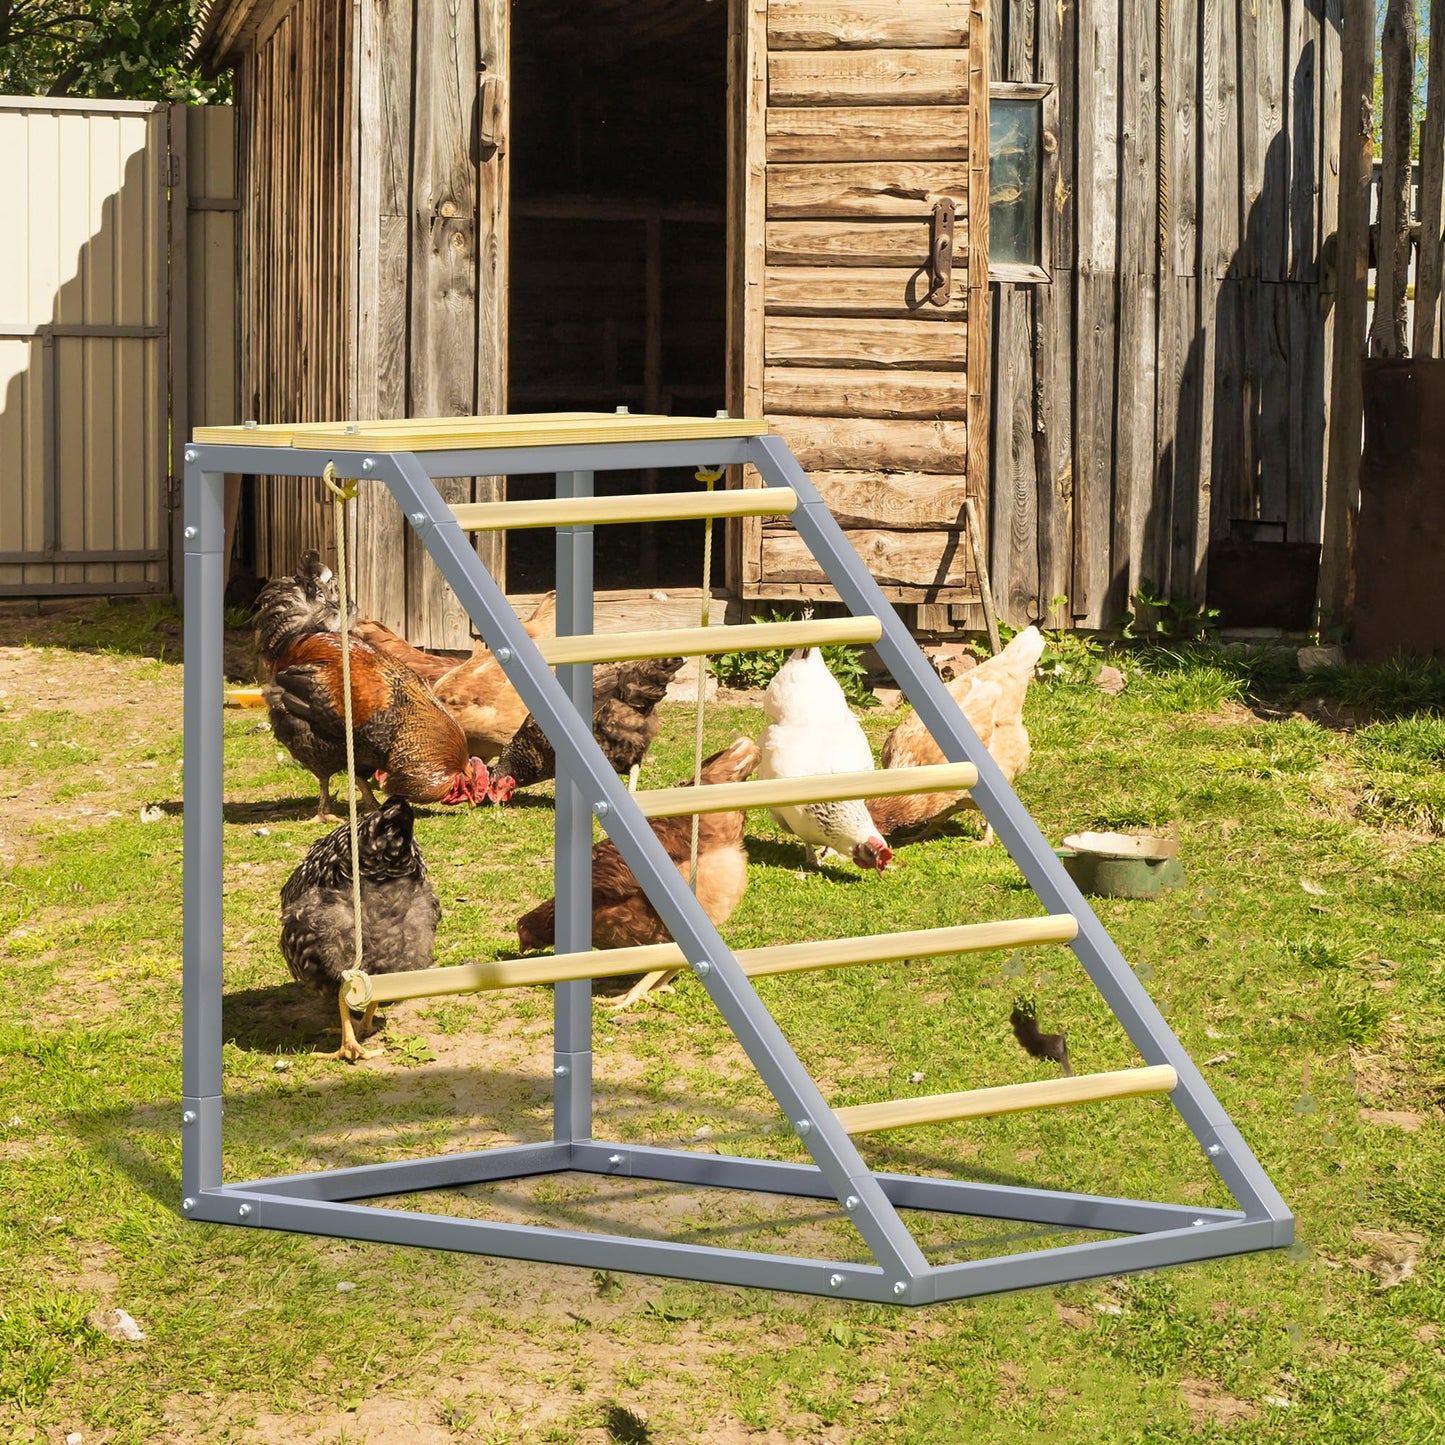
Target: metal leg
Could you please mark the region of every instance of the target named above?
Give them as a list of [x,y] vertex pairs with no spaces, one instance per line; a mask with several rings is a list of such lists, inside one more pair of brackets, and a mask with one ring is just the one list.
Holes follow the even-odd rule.
[[[557,768],[554,849],[556,884],[556,951],[583,951],[591,949],[591,873],[592,811],[571,771]],[[554,1139],[567,1142],[590,1139],[592,1131],[592,1023],[591,980],[554,985]],[[593,629],[593,528],[589,526],[558,527],[556,545],[557,635],[589,635]],[[589,663],[559,666],[556,677],[579,716],[590,722],[592,713],[592,668]],[[593,490],[593,473],[577,471],[557,473],[557,497],[590,497]]]
[[221,1184],[222,998],[223,703],[224,473],[202,469],[194,448],[186,451],[184,515],[185,606],[183,892],[184,896],[182,1170],[183,1209],[190,1211],[201,1191]]

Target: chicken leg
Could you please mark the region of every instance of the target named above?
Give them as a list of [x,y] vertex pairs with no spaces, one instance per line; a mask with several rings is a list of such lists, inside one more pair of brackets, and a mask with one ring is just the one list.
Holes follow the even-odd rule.
[[[384,1048],[366,1049],[359,1041],[352,1021],[350,1008],[343,997],[339,996],[339,1005],[341,1025],[341,1044],[337,1050],[327,1053],[317,1053],[315,1057],[322,1060],[343,1059],[350,1062],[381,1056],[385,1052]],[[375,1003],[367,1006],[362,1021],[363,1036],[370,1032]]]
[[659,992],[672,991],[670,980],[682,970],[676,969],[663,969],[653,971],[645,975],[621,998],[615,1001],[608,1001],[605,1006],[612,1012],[619,1012]]
[[[330,774],[322,775],[318,773],[319,800],[316,820],[320,822],[339,822],[341,817],[332,811],[333,803],[330,787]],[[363,799],[363,811],[376,811],[380,806],[367,778],[358,775],[356,780]]]

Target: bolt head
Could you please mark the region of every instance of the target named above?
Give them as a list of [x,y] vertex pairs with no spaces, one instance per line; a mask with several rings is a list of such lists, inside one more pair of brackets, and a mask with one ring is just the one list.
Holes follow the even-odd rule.
[[414,527],[421,527],[426,521],[426,514],[422,512],[409,513],[409,520]]
[[1197,1218],[1192,1221],[1192,1227],[1202,1227],[1206,1224],[1206,1220],[1202,1218]]
[[193,448],[187,448],[184,452],[184,460],[188,463],[194,463],[198,457],[198,452]]
[[254,419],[247,419],[242,422],[243,429],[257,429],[259,426],[259,422]]
[[243,1203],[239,1206],[238,1213],[239,1217],[244,1219],[250,1216],[252,1212],[252,1206],[248,1203]]
[[898,1281],[894,1283],[892,1292],[896,1297],[900,1297],[906,1293],[907,1287],[905,1281]]
[[182,1211],[188,1213],[194,1210],[197,1202],[194,1197],[184,1197],[181,1203]]
[[181,1118],[182,1126],[188,1126],[194,1124],[198,1117],[196,1112],[192,1110],[184,1110]]
[[711,965],[709,960],[705,959],[700,959],[693,964],[693,971],[699,976],[706,976],[711,970]]
[[610,812],[610,804],[605,800],[598,800],[593,806],[593,810],[595,815],[600,818],[608,816]]
[[1212,1157],[1218,1156],[1222,1151],[1222,1146],[1217,1143],[1214,1143],[1207,1146],[1206,1153]]
[[613,1166],[620,1165],[623,1161],[623,1156],[617,1152],[608,1157],[608,1163]]
[[844,1281],[844,1276],[839,1273],[835,1273],[829,1276],[829,1283],[830,1287],[835,1289],[839,1288]]
[[199,534],[199,528],[195,526],[186,526],[183,535],[186,540],[194,540]]
[[846,1210],[851,1211],[857,1208],[861,1201],[857,1195],[850,1195],[844,1200],[844,1206]]
[[345,425],[344,434],[351,435],[359,434],[359,425],[353,423]]
[[569,1067],[565,1064],[556,1064],[553,1070],[554,1076],[560,1078],[567,1076],[570,1072]]
[[811,1132],[812,1126],[810,1119],[800,1119],[795,1122],[795,1130],[798,1135],[804,1136]]
[[361,468],[364,473],[371,473],[375,468],[376,463],[374,458],[368,457],[362,460]]
[[494,655],[498,661],[504,664],[512,659],[512,650],[508,647],[504,646],[499,648],[495,651]]

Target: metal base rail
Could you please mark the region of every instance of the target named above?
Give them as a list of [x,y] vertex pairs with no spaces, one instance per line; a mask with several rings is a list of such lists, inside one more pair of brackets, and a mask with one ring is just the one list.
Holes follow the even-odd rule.
[[[1134,1271],[1289,1245],[1293,1215],[779,437],[742,436],[718,439],[484,446],[416,453],[198,441],[186,450],[185,551],[184,1009],[181,1209],[191,1219],[909,1305]],[[434,485],[434,477],[556,471],[558,499],[591,497],[594,471],[739,464],[754,465],[765,484],[795,493],[792,523],[853,615],[882,621],[877,651],[951,763],[970,763],[979,774],[971,795],[1047,911],[1075,919],[1074,952],[1148,1066],[1170,1066],[1178,1081],[1168,1096],[1240,1208],[1223,1210],[873,1172],[755,992],[745,969],[711,924],[591,735],[591,657],[550,670]],[[591,984],[587,978],[555,985],[554,1141],[231,1184],[222,1179],[222,804],[223,476],[228,471],[318,477],[331,460],[339,477],[385,484],[554,747],[557,760],[557,952],[590,950],[591,819],[599,819],[814,1161],[805,1165],[609,1143],[592,1139]],[[565,1171],[835,1200],[872,1259],[834,1261],[435,1214],[354,1201]],[[949,1264],[930,1264],[898,1211],[925,1210],[1011,1220],[1114,1236]],[[592,632],[592,525],[558,527],[558,635]]]

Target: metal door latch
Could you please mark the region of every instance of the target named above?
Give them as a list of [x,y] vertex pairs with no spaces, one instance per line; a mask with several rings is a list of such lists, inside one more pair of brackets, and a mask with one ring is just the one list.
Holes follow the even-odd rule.
[[950,301],[955,204],[951,198],[943,198],[933,206],[931,222],[930,259],[931,287],[927,300],[932,304],[941,307]]

